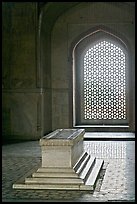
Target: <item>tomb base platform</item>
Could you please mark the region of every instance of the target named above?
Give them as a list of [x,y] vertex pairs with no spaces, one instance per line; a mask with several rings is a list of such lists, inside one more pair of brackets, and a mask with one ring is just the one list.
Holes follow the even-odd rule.
[[83,151],[83,137],[85,132],[84,129],[59,129],[55,131],[40,139],[40,143],[42,154],[42,166],[30,175],[26,177],[24,181],[22,179],[12,185],[14,189],[42,189],[77,190],[94,190],[97,179],[104,162],[102,159],[96,159],[96,157],[93,157],[86,152]]

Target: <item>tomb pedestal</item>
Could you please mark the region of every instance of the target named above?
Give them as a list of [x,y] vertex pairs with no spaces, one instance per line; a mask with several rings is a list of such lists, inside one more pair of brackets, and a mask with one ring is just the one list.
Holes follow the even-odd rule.
[[42,158],[42,162],[41,167],[37,169],[37,171],[26,177],[24,183],[21,179],[17,183],[13,184],[13,188],[20,189],[48,189],[81,190],[94,190],[97,178],[104,162],[102,159],[97,159],[93,156],[89,155],[88,153],[84,151],[83,142],[83,138],[85,133],[85,129],[58,129],[40,139],[39,143],[41,147]]

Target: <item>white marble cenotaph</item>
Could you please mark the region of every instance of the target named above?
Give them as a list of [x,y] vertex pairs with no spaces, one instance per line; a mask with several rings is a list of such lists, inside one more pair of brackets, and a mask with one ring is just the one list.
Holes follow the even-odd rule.
[[97,179],[100,171],[104,162],[102,159],[97,159],[86,152],[84,150],[83,142],[85,131],[84,129],[58,129],[40,139],[39,143],[41,147],[42,158],[42,162],[41,167],[36,170],[36,172],[32,173],[31,176],[25,178],[24,182],[21,180],[12,185],[14,189],[53,189],[76,190],[94,190]]

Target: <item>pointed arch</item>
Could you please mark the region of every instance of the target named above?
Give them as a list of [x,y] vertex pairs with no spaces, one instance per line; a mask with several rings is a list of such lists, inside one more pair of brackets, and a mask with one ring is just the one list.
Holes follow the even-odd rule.
[[88,126],[109,127],[119,127],[117,126],[129,127],[129,72],[130,62],[129,57],[130,55],[128,43],[126,39],[122,38],[116,33],[109,29],[103,26],[99,26],[92,30],[88,31],[85,36],[83,34],[77,38],[73,47],[73,126],[80,126],[84,127]]

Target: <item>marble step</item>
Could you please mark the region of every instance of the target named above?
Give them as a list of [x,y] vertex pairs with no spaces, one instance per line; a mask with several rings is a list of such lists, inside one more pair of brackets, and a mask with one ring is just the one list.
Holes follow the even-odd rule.
[[96,159],[95,165],[93,166],[92,170],[89,175],[85,183],[83,183],[85,184],[80,186],[80,190],[94,190],[96,183],[98,177],[104,163],[104,160],[102,159]]
[[96,158],[94,157],[90,157],[88,161],[85,165],[83,170],[79,175],[80,178],[85,182],[87,179],[94,166],[96,162]]
[[96,159],[96,161],[95,165],[92,170],[90,175],[87,180],[85,184],[88,185],[94,185],[96,181],[102,167],[104,163],[104,160],[102,159]]
[[53,185],[62,184],[76,184],[78,185],[84,183],[83,180],[82,180],[79,178],[62,178],[64,177],[60,178],[49,178],[45,177],[47,178],[43,177],[45,178],[25,178],[25,184],[33,184],[31,183],[36,184],[55,184]]
[[[80,174],[84,169],[88,162],[90,158],[90,155],[86,155],[86,156],[82,162],[81,161],[78,163],[78,167],[76,171],[77,174]],[[80,163],[80,164],[79,165],[79,163]],[[74,168],[74,170],[75,170],[75,169]]]
[[68,173],[64,172],[35,172],[37,173],[33,173],[32,176],[33,177],[41,178],[39,177],[44,178],[44,177],[55,178],[53,177],[60,178],[62,177],[67,178],[78,178],[78,174],[77,174],[74,172],[66,172]]
[[21,183],[15,183],[17,184],[13,184],[13,189],[44,189],[48,190],[46,189],[59,190],[80,190],[80,185],[76,184],[29,184],[31,183],[27,184]]
[[68,173],[72,173],[75,172],[73,168],[66,168],[68,167],[64,168],[60,167],[61,168],[57,167],[50,167],[52,168],[48,167],[41,167],[36,171],[38,172],[47,173],[51,172],[49,173],[63,173],[61,172],[65,173],[64,172]]
[[[84,161],[89,160],[87,159],[91,156],[87,154],[89,153],[85,152],[81,155],[81,156],[73,167],[74,171],[77,172],[80,167],[84,162]],[[80,171],[80,170],[79,169],[79,171]]]

